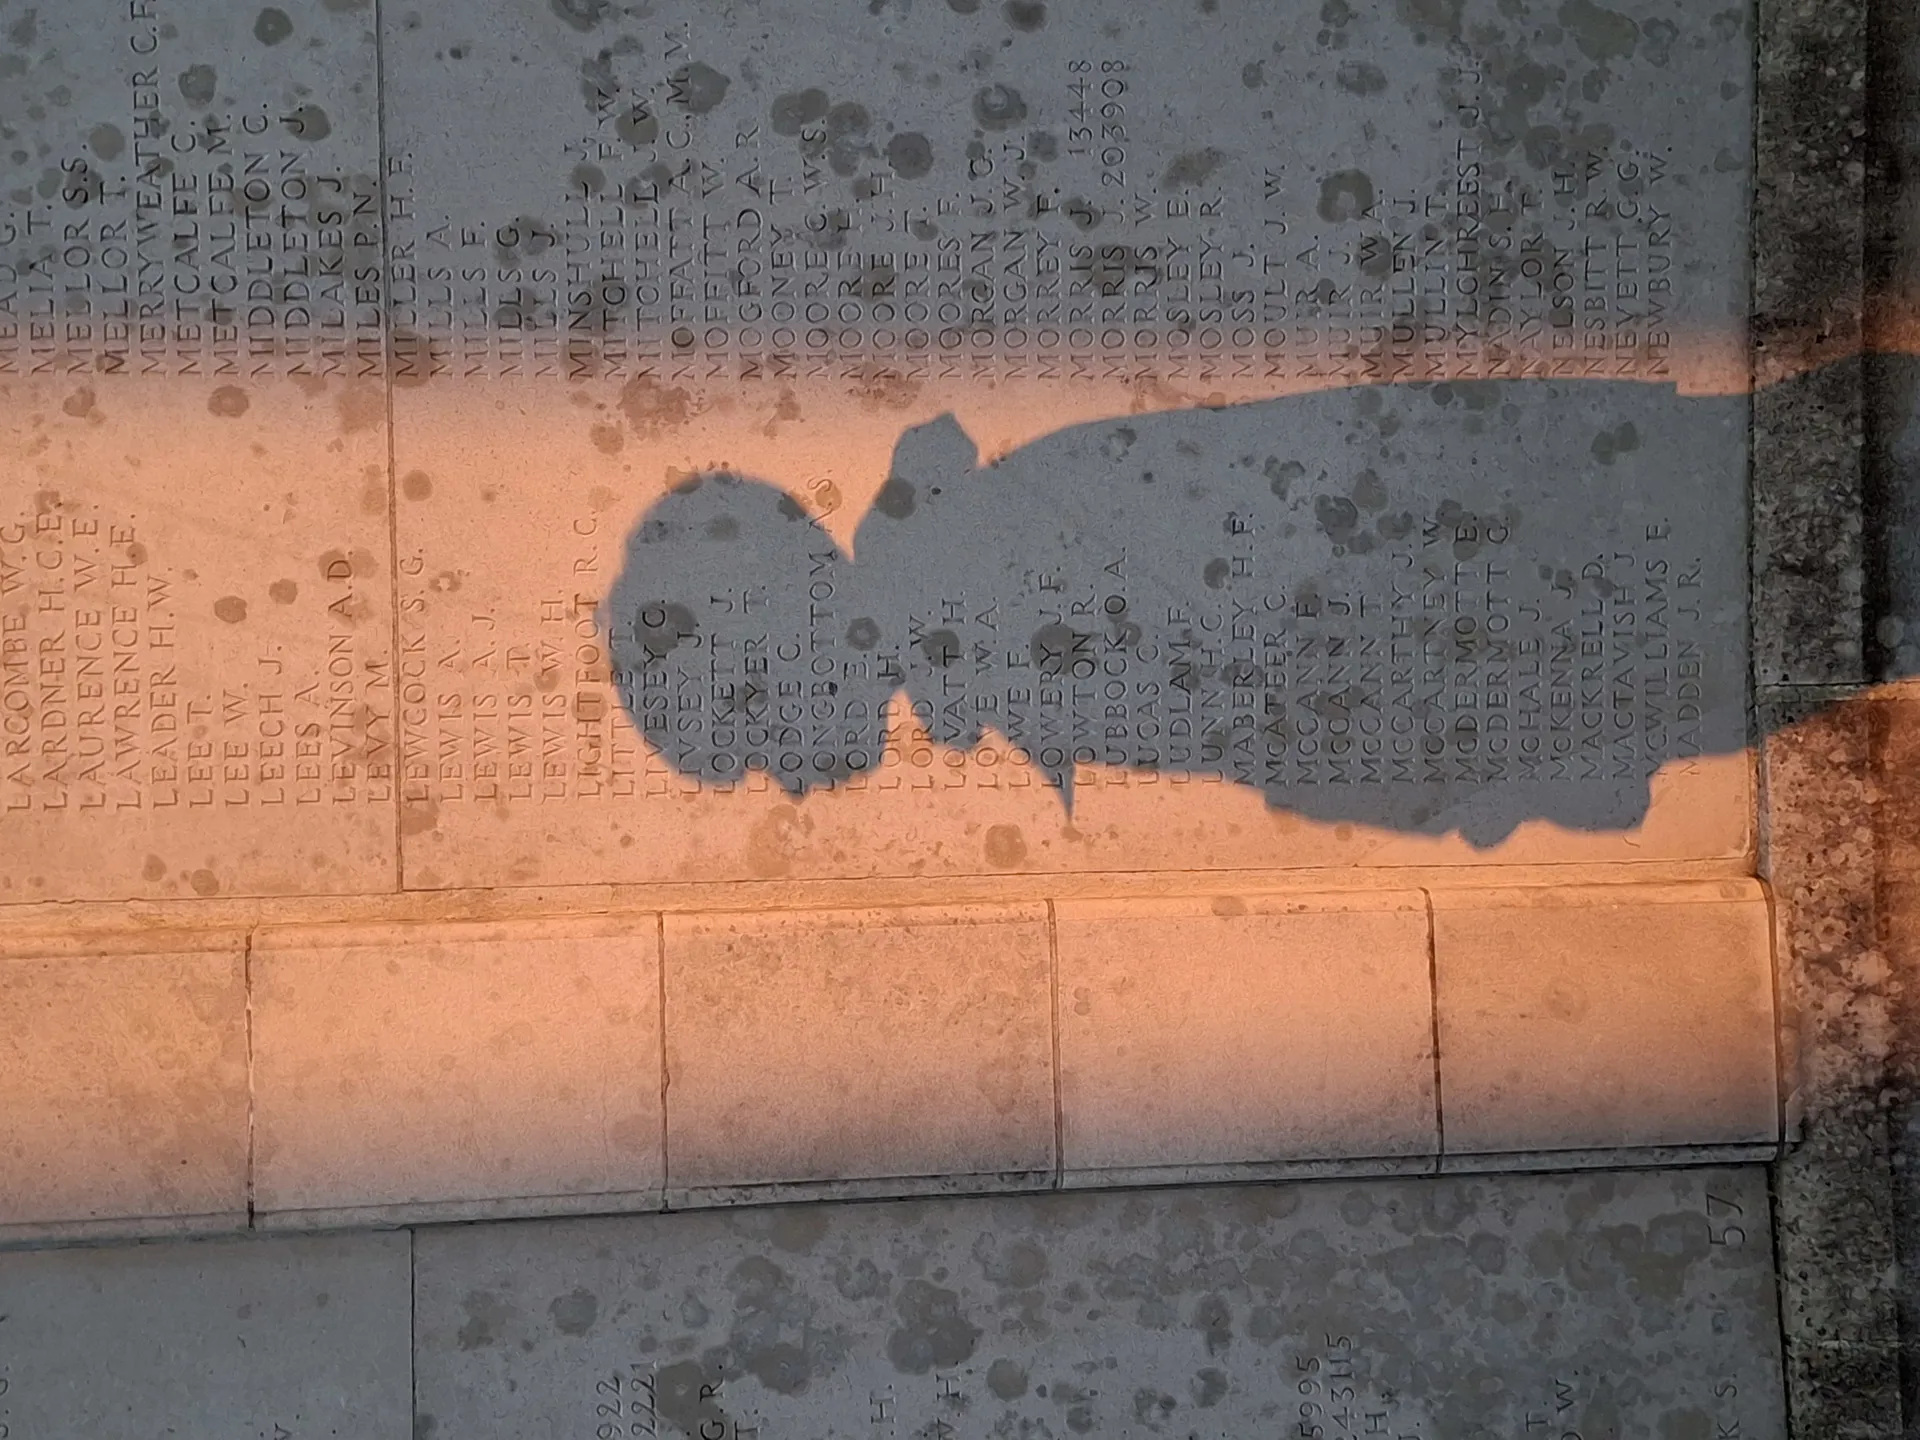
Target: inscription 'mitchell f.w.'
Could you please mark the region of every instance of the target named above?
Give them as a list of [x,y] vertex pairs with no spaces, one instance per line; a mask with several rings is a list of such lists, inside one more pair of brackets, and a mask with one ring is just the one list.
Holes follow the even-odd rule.
[[1741,435],[1748,401],[1616,382],[1475,381],[1414,387],[1424,398],[1388,409],[1377,386],[1081,425],[1051,434],[986,465],[951,416],[907,431],[849,555],[782,489],[723,471],[687,480],[651,508],[633,532],[607,614],[619,693],[641,735],[683,775],[725,783],[757,769],[794,795],[871,771],[884,753],[890,697],[904,689],[919,722],[943,745],[973,749],[994,733],[1071,801],[1076,765],[1216,774],[1300,814],[1497,843],[1528,818],[1588,829],[1630,829],[1647,814],[1650,776],[1665,763],[1746,744]]

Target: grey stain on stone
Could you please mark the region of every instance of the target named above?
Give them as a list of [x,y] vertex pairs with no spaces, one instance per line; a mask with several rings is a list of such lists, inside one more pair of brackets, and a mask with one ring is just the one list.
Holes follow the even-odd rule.
[[463,1302],[465,1321],[456,1334],[456,1343],[461,1350],[468,1351],[486,1348],[496,1344],[512,1312],[496,1295],[486,1291],[473,1291],[468,1294]]
[[913,484],[898,474],[891,475],[876,496],[873,506],[882,514],[894,520],[904,520],[914,513],[916,506],[916,491]]
[[593,1328],[599,1313],[598,1296],[579,1286],[566,1295],[555,1298],[548,1307],[549,1313],[555,1327],[561,1334],[575,1337],[587,1335]]
[[191,105],[202,106],[210,103],[215,97],[217,85],[216,71],[213,66],[206,64],[195,64],[182,71],[178,77],[178,88],[183,98]]
[[824,118],[830,104],[825,92],[816,87],[778,95],[771,104],[770,119],[774,132],[787,136],[798,136],[804,127]]
[[692,62],[675,70],[670,78],[670,89],[675,102],[692,114],[703,115],[717,107],[724,99],[731,82],[728,76],[701,62]]
[[297,107],[283,119],[283,126],[297,139],[310,143],[325,139],[331,132],[331,124],[326,111],[317,104],[307,103]]
[[1612,465],[1618,456],[1637,450],[1641,444],[1638,430],[1631,421],[1623,421],[1618,425],[1597,435],[1592,443],[1591,451],[1595,459],[1606,465]]
[[901,131],[889,138],[885,151],[887,162],[897,175],[904,179],[917,179],[929,173],[933,165],[932,147],[926,136],[916,131]]
[[1353,94],[1362,96],[1378,94],[1387,88],[1387,80],[1383,71],[1375,65],[1360,61],[1347,61],[1342,64],[1336,73],[1336,81],[1341,88]]
[[1371,178],[1363,172],[1356,170],[1343,170],[1321,179],[1317,213],[1330,223],[1360,219],[1375,204],[1375,191]]
[[1221,151],[1211,148],[1182,153],[1169,165],[1163,177],[1163,184],[1170,189],[1183,189],[1201,185],[1208,179],[1224,157]]
[[89,146],[100,159],[111,162],[124,151],[125,137],[118,127],[110,123],[102,122],[89,131]]
[[1029,1386],[1028,1373],[1015,1361],[1003,1357],[995,1359],[988,1367],[986,1381],[989,1390],[995,1397],[1004,1401],[1013,1401],[1026,1394]]
[[963,1312],[956,1292],[917,1278],[904,1281],[894,1305],[900,1322],[887,1339],[887,1356],[896,1368],[904,1374],[924,1375],[936,1369],[949,1369],[970,1359],[982,1332]]
[[1639,25],[1628,16],[1588,0],[1567,0],[1559,8],[1557,14],[1559,21],[1573,37],[1578,48],[1588,59],[1600,63],[1628,58],[1633,55],[1639,35]]
[[286,12],[274,7],[266,7],[259,11],[253,26],[253,34],[260,43],[270,46],[276,45],[287,39],[293,32],[293,24]]
[[575,30],[587,32],[592,30],[615,9],[611,0],[549,0],[549,8],[553,14]]
[[1004,130],[1024,120],[1028,112],[1026,103],[1019,91],[1005,84],[992,84],[976,91],[971,102],[972,117],[985,129]]

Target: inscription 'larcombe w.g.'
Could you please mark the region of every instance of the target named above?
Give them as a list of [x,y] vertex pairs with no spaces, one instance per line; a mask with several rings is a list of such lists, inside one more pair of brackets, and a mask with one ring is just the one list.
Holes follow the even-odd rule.
[[1745,397],[1684,398],[1668,388],[1616,382],[1480,381],[1350,389],[1243,405],[1136,416],[1061,430],[986,465],[950,415],[907,432],[848,557],[791,496],[763,482],[717,472],[687,481],[651,508],[634,531],[607,611],[618,691],[638,731],[682,774],[722,783],[758,769],[795,796],[873,770],[887,750],[889,698],[904,689],[921,726],[948,747],[988,747],[1039,769],[1070,806],[1076,767],[1101,766],[1219,775],[1299,814],[1496,843],[1530,817],[1588,829],[1632,828],[1647,812],[1650,777],[1664,764],[1745,744],[1742,464],[1734,438],[1746,421]]

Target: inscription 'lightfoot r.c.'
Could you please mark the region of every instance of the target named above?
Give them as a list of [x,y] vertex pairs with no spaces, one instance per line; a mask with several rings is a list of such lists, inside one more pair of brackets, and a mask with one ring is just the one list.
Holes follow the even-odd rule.
[[758,769],[793,795],[871,772],[901,740],[886,718],[897,689],[936,742],[1038,769],[1070,805],[1078,766],[1218,775],[1303,815],[1497,843],[1528,818],[1588,829],[1630,829],[1646,815],[1651,775],[1669,762],[1739,749],[1746,741],[1740,452],[1747,401],[1616,382],[1483,381],[1351,389],[1243,405],[1140,416],[1060,430],[986,465],[950,415],[907,432],[848,556],[784,491],[722,471],[688,480],[650,509],[633,533],[607,612],[618,692],[639,733],[682,774],[725,783]]

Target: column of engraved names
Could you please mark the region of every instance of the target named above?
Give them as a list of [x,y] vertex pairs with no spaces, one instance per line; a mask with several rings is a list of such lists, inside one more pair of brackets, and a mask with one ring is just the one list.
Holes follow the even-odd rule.
[[392,759],[384,736],[385,676],[378,659],[359,655],[350,619],[360,608],[345,559],[330,561],[331,631],[322,674],[292,670],[279,646],[268,644],[211,683],[180,660],[181,597],[178,578],[157,563],[132,522],[50,505],[30,520],[0,526],[0,742],[5,764],[0,807],[10,811],[122,811],[391,803]]
[[47,158],[53,182],[0,207],[0,373],[170,374],[231,376],[280,373],[376,378],[381,372],[380,239],[375,175],[315,164],[314,147],[332,131],[319,105],[217,104],[214,75],[180,40],[164,0],[127,0],[116,39],[122,109]]

